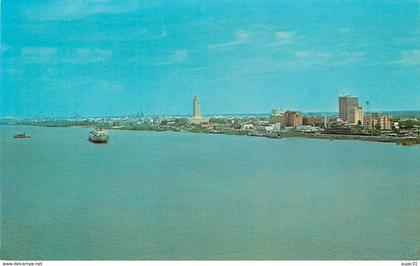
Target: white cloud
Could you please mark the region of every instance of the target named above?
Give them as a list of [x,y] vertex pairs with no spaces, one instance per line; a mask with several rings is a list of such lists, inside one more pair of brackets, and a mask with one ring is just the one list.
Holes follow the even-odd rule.
[[1,44],[0,48],[0,52],[4,52],[8,51],[11,47],[7,45],[3,44]]
[[276,40],[274,44],[269,45],[269,47],[273,47],[280,46],[291,43],[294,41],[295,37],[295,32],[279,31],[277,32],[275,32],[274,36]]
[[108,60],[112,56],[112,52],[106,49],[90,48],[63,49],[59,49],[54,47],[24,47],[21,52],[21,56],[16,59],[22,62],[20,63],[35,64],[64,64],[62,63],[71,64],[86,64],[99,62]]
[[208,46],[208,48],[212,49],[213,48],[222,48],[231,47],[243,44],[244,43],[247,41],[250,34],[248,32],[240,30],[235,32],[235,40],[229,42],[218,44]]
[[123,90],[124,88],[121,84],[106,80],[100,80],[96,82],[95,83],[94,87],[100,90],[104,90],[110,92],[118,92]]
[[151,39],[155,40],[157,39],[161,39],[167,37],[168,35],[167,30],[166,32],[165,30],[160,33],[160,34],[150,38]]
[[314,61],[314,62],[325,61],[331,58],[332,57],[331,53],[322,52],[308,51],[299,51],[295,52],[295,55],[299,60]]
[[350,32],[350,28],[346,27],[344,27],[337,30],[341,33],[346,33]]
[[160,65],[168,65],[178,63],[184,61],[188,58],[188,51],[185,49],[179,49],[170,54],[168,59],[167,60],[154,63],[153,65],[159,66]]
[[155,1],[147,1],[127,0],[123,1],[115,0],[57,0],[50,4],[40,5],[35,5],[25,8],[26,17],[33,20],[71,20],[97,14],[114,14],[131,12],[136,11],[142,8],[145,8],[156,5]]
[[166,30],[162,29],[148,29],[140,25],[136,25],[135,27],[131,27],[129,31],[125,30],[112,30],[112,32],[108,31],[94,31],[96,32],[88,31],[81,31],[76,34],[72,34],[68,36],[68,40],[75,41],[86,41],[86,40],[94,42],[108,41],[111,39],[114,41],[154,41],[166,38],[169,34]]
[[290,52],[286,55],[274,58],[273,56],[268,55],[264,56],[243,58],[237,60],[233,68],[236,69],[237,73],[241,75],[254,75],[270,73],[276,73],[286,71],[293,71],[311,69],[318,69],[322,68],[324,69],[351,64],[361,61],[363,57],[363,53],[359,52],[350,52],[346,51],[340,52],[329,52],[314,50],[302,50],[300,51]]
[[357,62],[363,59],[364,53],[360,52],[343,52],[340,54],[341,60],[341,62],[344,63],[348,64],[349,63]]
[[58,50],[57,48],[45,47],[24,47],[26,48],[22,48],[21,55],[22,64],[23,63],[34,64],[39,63],[43,64],[44,63],[56,63],[57,61]]
[[357,62],[362,60],[364,54],[360,52],[348,52],[348,51],[336,53],[328,52],[313,51],[309,51],[305,50],[306,51],[299,51],[295,52],[296,60],[289,62],[293,65],[304,66],[314,65],[331,66],[335,66],[349,64]]
[[408,51],[404,51],[400,52],[400,59],[392,62],[390,62],[394,64],[407,65],[420,65],[420,50],[406,50]]
[[83,64],[99,62],[108,60],[112,55],[112,51],[105,49],[98,49],[82,48],[79,48],[71,50],[71,54],[66,56],[67,58],[64,59],[64,62],[66,62],[74,64]]
[[0,68],[0,73],[5,73],[7,75],[12,76],[16,76],[21,75],[24,71],[21,69],[14,68],[2,67],[4,68]]
[[187,58],[188,54],[187,50],[184,49],[180,50],[175,51],[175,53],[171,56],[172,60],[176,61],[174,62],[179,62],[185,60]]

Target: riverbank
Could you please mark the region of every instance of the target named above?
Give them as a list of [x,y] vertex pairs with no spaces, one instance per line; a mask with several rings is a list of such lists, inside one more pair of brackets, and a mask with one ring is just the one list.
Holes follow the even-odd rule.
[[280,136],[284,138],[292,137],[311,138],[315,139],[338,140],[354,140],[363,141],[378,142],[395,143],[399,145],[409,146],[414,145],[420,144],[420,138],[408,137],[400,137],[382,136],[354,135],[347,135],[331,134],[309,133],[293,132],[288,133],[281,133]]
[[[298,138],[321,139],[333,141],[334,140],[346,140],[367,141],[374,142],[395,143],[398,145],[407,146],[420,145],[420,138],[412,137],[395,137],[382,135],[378,136],[362,135],[325,134],[319,132],[313,133],[306,133],[293,131],[274,133],[269,133],[254,135],[256,134],[249,134],[249,132],[240,130],[231,130],[224,132],[225,131],[208,130],[191,127],[183,127],[179,128],[175,127],[167,127],[145,126],[139,126],[137,127],[108,127],[108,129],[113,130],[143,131],[153,131],[160,132],[165,131],[184,132],[208,134],[219,134],[243,136],[254,137],[262,137],[275,139],[290,138]],[[95,127],[95,125],[82,125],[78,126],[74,125],[65,126],[55,125],[25,125],[25,126],[48,127],[55,127],[84,128]]]

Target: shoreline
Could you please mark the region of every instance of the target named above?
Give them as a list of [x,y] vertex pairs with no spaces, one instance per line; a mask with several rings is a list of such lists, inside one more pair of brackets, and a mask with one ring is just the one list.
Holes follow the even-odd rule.
[[[334,141],[332,140],[346,140],[365,141],[372,142],[393,143],[404,146],[414,146],[420,144],[420,138],[412,137],[401,137],[381,136],[359,135],[324,134],[320,133],[287,132],[281,132],[273,134],[249,135],[247,131],[235,132],[214,133],[207,131],[195,131],[190,128],[183,128],[179,129],[171,128],[147,128],[143,129],[123,128],[106,128],[112,130],[141,131],[150,131],[161,132],[165,131],[180,132],[188,132],[196,134],[212,134],[240,136],[269,138],[273,139],[294,138],[319,139]],[[97,125],[89,125],[83,126],[73,125],[65,126],[22,124],[0,124],[0,126],[27,126],[57,128],[93,128]]]
[[[413,137],[400,137],[380,136],[376,136],[354,135],[350,135],[328,134],[304,133],[295,132],[291,134],[286,133],[283,137],[286,138],[292,137],[307,138],[313,139],[336,140],[349,140],[364,141],[373,142],[394,143],[401,145],[408,146],[413,145],[420,144],[420,139]],[[409,144],[403,141],[414,141]]]

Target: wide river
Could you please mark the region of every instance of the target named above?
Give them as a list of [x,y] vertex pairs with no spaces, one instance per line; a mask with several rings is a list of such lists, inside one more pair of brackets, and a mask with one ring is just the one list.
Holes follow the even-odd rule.
[[[388,259],[409,260],[420,259],[420,148],[399,146],[394,144],[351,141],[334,141],[292,138],[278,140],[265,138],[168,132],[110,131],[110,143],[105,145],[92,144],[87,141],[89,128],[53,128],[10,126],[0,126],[1,228],[1,259],[53,259],[312,259]],[[30,139],[14,139],[13,135],[22,131],[32,135]]]

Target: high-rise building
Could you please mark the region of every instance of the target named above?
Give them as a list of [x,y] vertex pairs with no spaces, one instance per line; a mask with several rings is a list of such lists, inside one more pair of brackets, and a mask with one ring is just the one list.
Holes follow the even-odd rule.
[[189,120],[191,124],[200,125],[204,124],[209,123],[209,118],[201,116],[201,111],[200,100],[198,96],[196,95],[194,95],[193,102],[193,114],[191,118]]
[[339,99],[339,117],[344,121],[350,124],[363,124],[364,120],[364,113],[362,108],[358,104],[358,97],[352,96],[340,96]]
[[354,124],[358,124],[363,125],[364,119],[364,113],[362,108],[360,107],[355,107],[354,110]]
[[358,97],[352,96],[340,96],[339,99],[339,116],[342,120],[347,122],[350,123],[356,123],[354,115],[355,115],[355,108],[358,108]]
[[285,111],[281,108],[276,108],[278,109],[273,109],[270,118],[270,123],[276,124],[274,123],[279,123],[283,124],[284,120],[284,115]]
[[198,96],[196,95],[194,95],[193,102],[193,118],[195,119],[199,119],[201,116],[200,104],[200,100]]
[[301,126],[302,124],[302,114],[298,112],[294,111],[288,111],[284,113],[284,124],[287,126]]
[[327,117],[328,116],[324,115],[324,126],[323,124],[324,129],[326,129],[328,125]]

